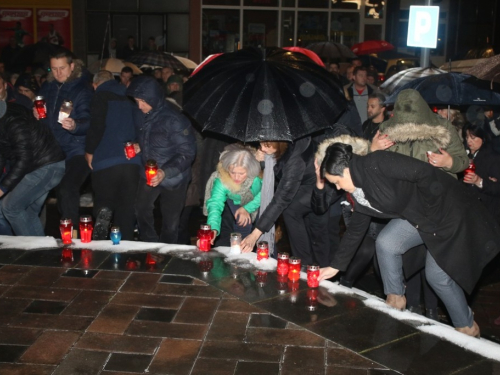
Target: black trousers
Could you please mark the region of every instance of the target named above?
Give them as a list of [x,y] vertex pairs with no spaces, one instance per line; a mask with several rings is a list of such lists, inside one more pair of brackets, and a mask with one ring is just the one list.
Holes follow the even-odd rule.
[[[136,207],[136,212],[141,241],[150,242],[161,242],[173,244],[178,243],[178,233],[180,218],[185,202],[188,183],[183,184],[179,187],[175,189],[166,189],[160,186],[154,187],[147,185],[145,179],[140,178],[137,192]],[[154,224],[154,209],[155,201],[160,197],[160,205],[162,217],[162,224],[160,236],[157,234]]]
[[321,267],[329,266],[330,250],[330,243],[328,233],[329,212],[328,211],[322,215],[317,215],[312,211],[311,204],[311,200],[313,185],[309,186],[301,186],[290,205],[283,211],[283,216],[288,234],[293,255],[299,257],[302,261],[302,265],[306,266],[317,262]]
[[69,218],[73,221],[74,230],[78,228],[79,219],[80,197],[80,191],[81,187],[89,175],[91,171],[83,155],[77,155],[66,161],[64,166],[66,167],[64,176],[56,189],[58,210],[63,218]]
[[113,212],[113,225],[119,226],[121,231],[123,240],[134,240],[134,229],[136,220],[135,215],[135,203],[139,179],[139,166],[131,164],[121,164],[97,171],[92,173],[92,185],[94,193],[94,218],[102,207],[109,207]]

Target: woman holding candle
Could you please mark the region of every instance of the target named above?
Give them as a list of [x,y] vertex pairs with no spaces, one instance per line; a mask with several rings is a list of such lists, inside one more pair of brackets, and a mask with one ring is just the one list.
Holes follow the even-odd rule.
[[[229,246],[229,237],[231,232],[239,232],[244,239],[252,231],[252,222],[255,218],[260,204],[260,195],[262,184],[260,163],[255,159],[253,150],[238,144],[234,144],[226,147],[220,158],[217,169],[212,175],[206,185],[205,196],[204,214],[208,216],[207,222],[214,233],[213,238],[220,237],[218,242],[224,246]],[[227,233],[221,233],[221,219],[225,206],[229,207],[235,220],[233,228]]]

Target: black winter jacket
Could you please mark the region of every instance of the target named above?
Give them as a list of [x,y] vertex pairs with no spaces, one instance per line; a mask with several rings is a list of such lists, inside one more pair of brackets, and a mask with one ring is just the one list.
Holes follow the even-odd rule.
[[[25,175],[43,166],[64,160],[64,155],[61,149],[48,127],[43,124],[36,121],[31,112],[21,105],[13,103],[7,103],[7,113],[0,120],[0,173],[3,177],[0,182],[0,189],[5,193],[15,188]],[[3,172],[7,166],[7,172]]]

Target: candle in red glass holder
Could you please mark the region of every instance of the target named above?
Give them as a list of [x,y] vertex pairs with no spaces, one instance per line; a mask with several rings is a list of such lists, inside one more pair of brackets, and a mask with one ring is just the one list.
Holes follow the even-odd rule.
[[136,154],[133,142],[126,142],[125,145],[125,152],[128,158],[131,159],[135,157],[136,155]]
[[293,281],[298,281],[300,278],[301,261],[299,258],[295,257],[290,257],[289,260],[289,269],[288,278]]
[[278,275],[288,275],[289,269],[289,254],[287,253],[278,253],[277,260],[277,271]]
[[314,288],[315,289],[309,289],[307,292],[307,301],[306,299],[307,305],[307,309],[310,311],[315,311],[317,310],[318,302],[317,297],[318,299],[318,289]]
[[158,171],[158,167],[156,161],[154,160],[148,160],[146,163],[145,171],[146,175],[146,179],[147,185],[151,186],[151,180],[156,176]]
[[68,219],[64,219],[60,220],[60,227],[59,225],[62,240],[64,245],[65,244],[72,244],[73,224],[71,219],[67,218]]
[[264,287],[267,282],[267,277],[268,273],[263,271],[257,271],[256,275],[256,279],[259,287]]
[[63,263],[68,262],[73,262],[74,259],[73,254],[73,250],[68,248],[63,248],[62,253],[61,260]]
[[257,248],[257,260],[259,261],[263,259],[268,259],[269,257],[269,251],[268,242],[266,241],[262,241],[258,243]]
[[319,280],[318,280],[320,272],[320,266],[318,265],[309,265],[307,269],[307,283],[310,288],[315,288],[319,287]]
[[210,251],[211,247],[211,241],[213,237],[213,233],[211,229],[211,226],[207,224],[203,224],[198,231],[197,235],[198,241],[198,247],[200,251],[206,252]]
[[87,243],[91,242],[93,229],[93,223],[92,218],[90,215],[80,216],[80,222],[79,226],[81,242],[83,243]]
[[46,108],[46,104],[45,100],[43,96],[37,96],[35,99],[34,104],[34,108],[35,106],[38,115],[40,119],[44,119],[47,117]]
[[285,294],[288,289],[288,279],[287,274],[283,275],[279,275],[278,273],[277,277],[277,281],[278,283],[277,287],[279,294]]
[[464,171],[464,175],[475,173],[476,165],[475,167],[474,160],[472,159],[469,160],[469,165]]

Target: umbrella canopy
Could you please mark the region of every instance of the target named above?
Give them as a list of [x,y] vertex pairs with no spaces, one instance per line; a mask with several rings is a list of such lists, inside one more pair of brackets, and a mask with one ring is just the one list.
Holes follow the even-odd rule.
[[351,49],[355,54],[360,55],[375,53],[380,53],[378,52],[393,50],[395,47],[388,42],[381,40],[370,40],[368,41],[362,42],[354,45]]
[[398,89],[386,100],[386,104],[391,104],[395,103],[398,93],[403,90],[411,88],[419,91],[426,102],[433,105],[448,105],[455,106],[472,105],[495,106],[500,105],[500,91],[498,87],[495,87],[496,92],[490,89],[490,82],[468,75],[459,73],[444,73],[416,79],[407,83]]
[[318,55],[314,52],[308,49],[300,47],[283,47],[283,49],[288,51],[301,53],[307,56],[308,57],[320,66],[325,67],[325,65]]
[[332,60],[353,59],[357,57],[348,47],[342,44],[333,42],[316,42],[318,43],[313,43],[306,47],[308,49],[314,52],[321,58],[328,60]]
[[434,68],[409,68],[397,73],[391,77],[379,87],[385,92],[390,95],[391,94],[400,87],[416,79],[433,75],[446,73],[446,71],[440,69]]
[[466,70],[464,73],[472,75],[482,79],[495,82],[500,83],[500,54],[486,59],[484,61]]
[[88,69],[90,73],[95,74],[101,70],[105,70],[109,71],[114,74],[120,74],[122,69],[126,66],[128,66],[132,68],[134,74],[142,74],[142,71],[138,67],[133,64],[128,62],[126,63],[119,59],[113,58],[107,58],[109,59],[100,60],[96,61],[90,65],[89,65]]
[[197,68],[198,64],[191,60],[187,58],[175,55],[173,55],[176,59],[180,61],[185,67],[185,68],[189,70],[193,70]]
[[303,54],[291,52],[278,48],[268,48],[264,51],[253,48],[247,48],[236,52],[223,54],[213,59],[188,80],[184,87],[184,110],[192,116],[205,130],[229,136],[245,142],[265,140],[291,141],[326,128],[333,124],[338,117],[347,106],[347,101],[337,80],[323,68],[319,66]]
[[153,67],[169,67],[173,69],[186,70],[186,67],[175,57],[173,55],[157,51],[142,51],[129,57],[127,60],[128,61],[133,63],[140,68],[144,66]]

